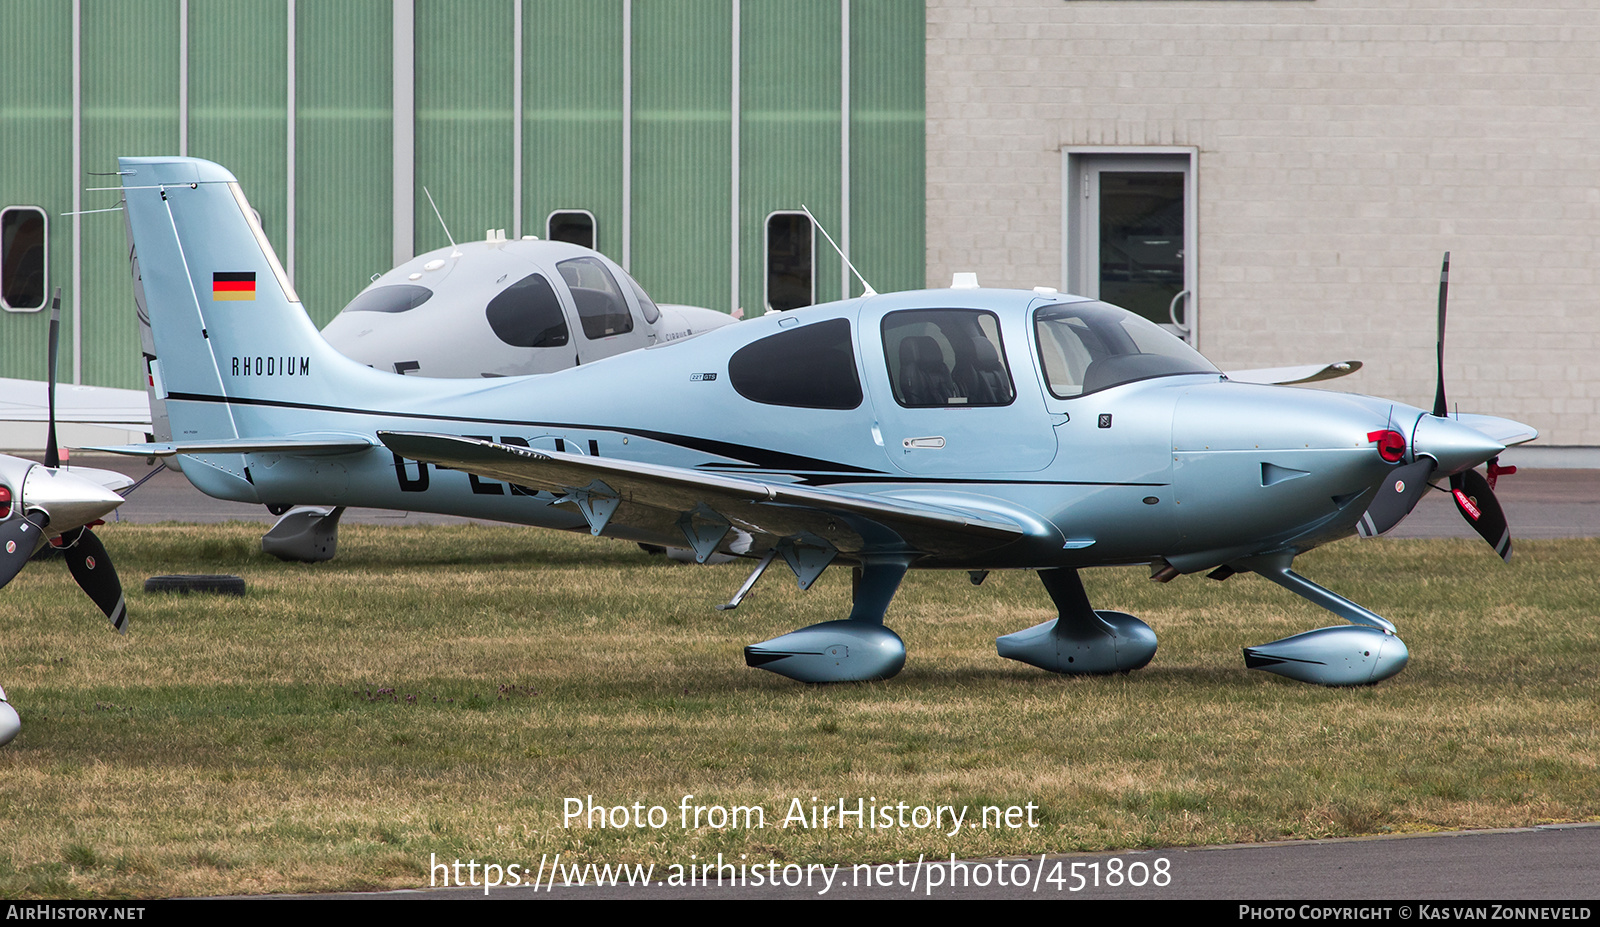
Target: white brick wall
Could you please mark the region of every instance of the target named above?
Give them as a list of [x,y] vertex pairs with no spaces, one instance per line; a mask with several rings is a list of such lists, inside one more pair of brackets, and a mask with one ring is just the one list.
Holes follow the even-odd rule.
[[1427,406],[1432,400],[1435,289],[1440,255],[1453,252],[1446,368],[1451,404],[1533,423],[1547,445],[1600,445],[1600,65],[1600,3],[1573,0],[927,0],[927,237],[929,285],[947,285],[952,271],[974,270],[985,285],[1061,285],[1063,146],[1181,146],[1198,148],[1200,347],[1223,368],[1359,358],[1369,366],[1340,386]]

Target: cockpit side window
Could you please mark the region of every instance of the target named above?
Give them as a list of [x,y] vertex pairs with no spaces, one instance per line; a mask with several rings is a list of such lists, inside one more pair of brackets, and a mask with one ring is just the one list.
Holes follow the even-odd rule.
[[1188,373],[1220,373],[1212,364],[1186,344],[1145,319],[1105,303],[1086,301],[1041,307],[1033,315],[1042,368],[1051,395],[1065,400],[1140,379]]
[[1009,405],[1016,396],[1006,360],[997,317],[991,312],[962,309],[935,309],[893,312],[884,317],[882,327],[884,352],[896,401],[904,407],[913,408]]
[[645,320],[649,324],[654,325],[661,317],[661,312],[656,304],[636,281],[629,277],[628,281],[632,288]]
[[595,340],[630,332],[633,327],[633,319],[621,291],[611,273],[599,259],[585,256],[560,262],[556,266],[572,294],[586,339]]
[[433,291],[426,287],[414,285],[401,284],[370,288],[357,295],[341,312],[364,312],[401,313],[417,307],[428,301],[433,296]]
[[534,273],[511,285],[491,299],[486,308],[486,317],[496,336],[505,343],[515,347],[559,347],[567,344],[569,339],[567,323],[554,289],[543,275]]
[[818,409],[845,410],[857,408],[862,403],[863,396],[853,351],[850,321],[843,319],[832,319],[782,331],[745,346],[729,357],[729,381],[739,394],[752,401],[767,404]]

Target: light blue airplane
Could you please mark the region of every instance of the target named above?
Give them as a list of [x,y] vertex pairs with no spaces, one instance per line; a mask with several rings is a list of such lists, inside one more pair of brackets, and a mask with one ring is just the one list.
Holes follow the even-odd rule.
[[[875,295],[779,314],[543,376],[480,380],[423,380],[374,371],[333,351],[310,322],[233,175],[209,161],[166,157],[121,159],[121,179],[142,307],[152,328],[150,377],[171,418],[173,441],[107,449],[137,455],[184,454],[183,473],[208,495],[250,503],[350,505],[439,512],[593,533],[648,544],[757,558],[759,565],[725,608],[736,606],[770,563],[781,557],[807,589],[831,563],[850,564],[856,575],[851,613],[746,648],[747,663],[808,683],[891,678],[905,664],[905,646],[883,619],[908,569],[968,570],[976,583],[993,569],[1037,569],[1060,617],[998,639],[999,655],[1065,674],[1129,671],[1149,663],[1156,634],[1133,615],[1091,607],[1077,571],[1092,566],[1147,564],[1160,582],[1188,573],[1256,573],[1351,622],[1244,650],[1247,665],[1322,685],[1372,684],[1401,671],[1409,654],[1388,620],[1292,571],[1297,554],[1354,533],[1381,534],[1402,520],[1430,484],[1448,480],[1463,511],[1502,556],[1510,556],[1509,532],[1486,478],[1473,469],[1536,433],[1505,418],[1445,415],[1442,378],[1434,410],[1356,395],[1233,382],[1181,341],[1120,308],[1055,292],[960,288]],[[586,300],[623,299],[615,278],[586,270],[572,276]]]

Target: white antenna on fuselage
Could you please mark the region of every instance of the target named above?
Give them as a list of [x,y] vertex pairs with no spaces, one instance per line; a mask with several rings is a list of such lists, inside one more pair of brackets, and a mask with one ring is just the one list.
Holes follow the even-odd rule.
[[424,186],[424,192],[427,197],[434,212],[452,246],[451,258],[458,258],[462,256],[456,243],[441,215],[431,195],[426,186]]
[[808,207],[802,204],[802,209],[811,221],[816,229],[821,232],[828,242],[834,249],[861,284],[864,290],[864,296],[875,296],[880,294],[868,283],[838,246],[826,230],[810,211]]

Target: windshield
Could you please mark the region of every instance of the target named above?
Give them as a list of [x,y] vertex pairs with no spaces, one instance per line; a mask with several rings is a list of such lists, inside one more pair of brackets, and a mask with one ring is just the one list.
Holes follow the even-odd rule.
[[1153,323],[1120,308],[1093,300],[1040,307],[1034,314],[1034,323],[1045,377],[1051,394],[1062,400],[1095,392],[1123,383],[1159,376],[1194,373],[1219,374],[1217,368],[1185,343]]

